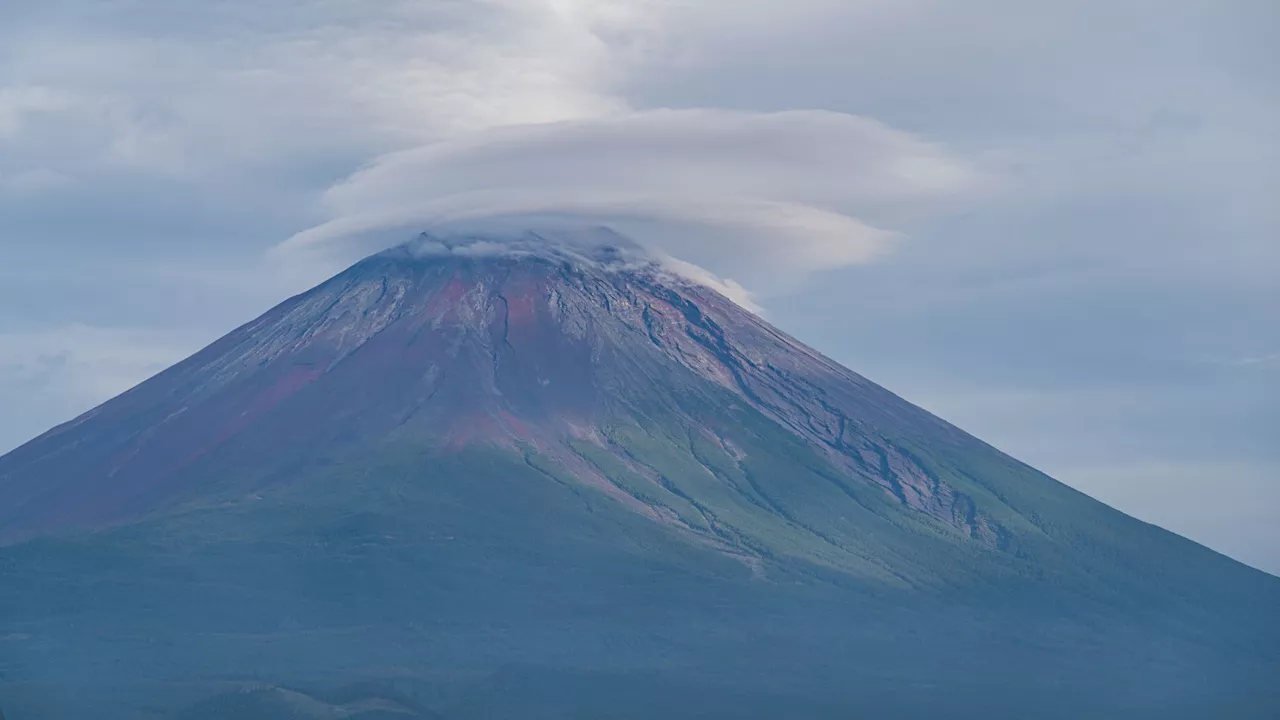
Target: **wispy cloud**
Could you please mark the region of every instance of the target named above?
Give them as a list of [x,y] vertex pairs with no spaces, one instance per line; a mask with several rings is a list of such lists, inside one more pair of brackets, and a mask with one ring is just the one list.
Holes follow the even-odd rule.
[[1241,357],[1231,361],[1230,364],[1239,367],[1276,368],[1280,368],[1280,353],[1274,353],[1265,355]]
[[0,87],[0,140],[9,140],[21,133],[29,122],[38,118],[40,114],[62,110],[69,106],[69,100],[59,93],[46,87],[34,86]]
[[[646,7],[590,9],[578,3],[495,0],[428,3],[394,0],[373,10],[361,3],[278,3],[269,8],[246,0],[217,3],[152,1],[62,13],[56,7],[25,13],[25,24],[0,30],[6,61],[0,73],[0,135],[35,143],[74,133],[76,141],[63,149],[67,164],[103,161],[167,172],[229,173],[336,152],[366,153],[485,127],[596,116],[628,108],[625,100],[608,90],[624,50],[601,39],[611,26],[643,17]],[[46,155],[58,152],[51,143],[40,148]],[[28,122],[42,113],[47,123]]]

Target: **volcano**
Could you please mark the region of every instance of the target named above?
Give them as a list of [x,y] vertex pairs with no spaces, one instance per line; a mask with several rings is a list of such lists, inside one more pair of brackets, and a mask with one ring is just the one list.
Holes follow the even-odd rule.
[[[286,302],[141,385],[0,458],[0,704],[11,717],[202,717],[200,708],[235,707],[241,717],[552,718],[1276,717],[1280,710],[1280,580],[1098,503],[1004,454],[825,357],[620,237],[601,230],[589,238],[425,236],[376,255]],[[337,687],[385,687],[354,702]]]

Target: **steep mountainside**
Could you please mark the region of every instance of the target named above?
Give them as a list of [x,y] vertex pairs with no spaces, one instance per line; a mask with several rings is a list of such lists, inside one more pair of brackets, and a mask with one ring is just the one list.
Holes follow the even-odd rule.
[[1280,697],[1264,679],[1280,667],[1280,581],[1087,499],[807,348],[708,288],[683,280],[626,244],[566,245],[531,236],[506,241],[426,239],[369,258],[235,331],[177,366],[0,459],[0,559],[8,579],[0,594],[0,684],[33,712],[76,705],[58,687],[136,708],[144,695],[155,708],[213,693],[247,672],[276,683],[399,679],[456,717],[578,716],[777,716],[784,711],[843,716],[853,704],[884,716],[1072,717],[1081,713],[1191,717],[1224,709],[1265,718]]

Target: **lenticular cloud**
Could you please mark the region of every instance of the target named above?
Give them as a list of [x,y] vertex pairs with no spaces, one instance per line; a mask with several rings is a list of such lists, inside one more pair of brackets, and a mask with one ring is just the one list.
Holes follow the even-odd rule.
[[980,172],[935,144],[860,116],[818,111],[751,113],[711,110],[663,110],[594,120],[505,127],[385,155],[326,192],[323,206],[330,219],[291,238],[277,250],[284,254],[337,249],[366,252],[387,230],[443,226],[501,218],[552,216],[614,225],[668,255],[759,284],[768,278],[794,278],[812,271],[866,262],[886,251],[896,232],[870,223],[863,216],[923,208],[975,192],[985,182]]

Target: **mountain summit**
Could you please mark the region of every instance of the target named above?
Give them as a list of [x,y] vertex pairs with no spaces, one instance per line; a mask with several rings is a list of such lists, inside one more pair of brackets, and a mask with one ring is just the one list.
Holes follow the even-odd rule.
[[395,681],[433,699],[445,717],[846,717],[858,707],[871,717],[1193,717],[1226,710],[1265,718],[1280,698],[1267,680],[1280,666],[1280,581],[1107,507],[1014,460],[816,352],[704,285],[685,278],[626,239],[602,231],[581,236],[424,237],[364,260],[108,403],[0,458],[0,556],[7,578],[0,593],[0,690],[45,713],[72,702],[55,690],[91,674],[127,708],[145,698],[225,689],[228,677],[246,673],[277,683]]

